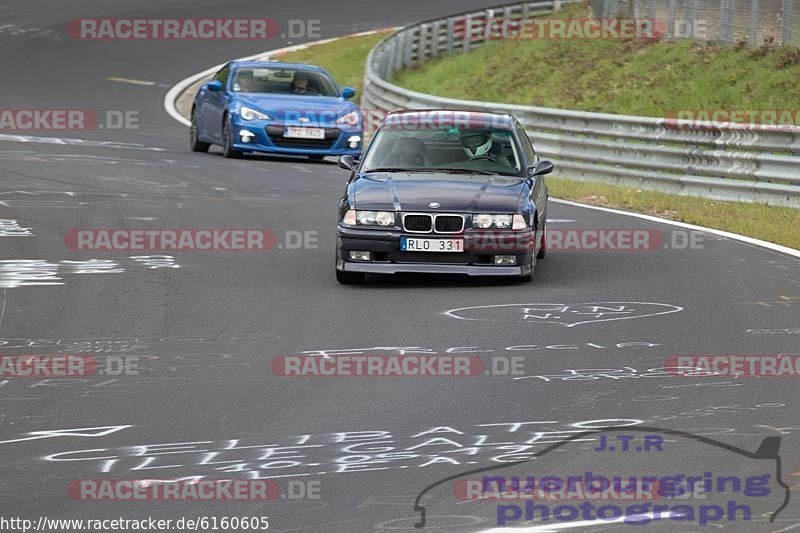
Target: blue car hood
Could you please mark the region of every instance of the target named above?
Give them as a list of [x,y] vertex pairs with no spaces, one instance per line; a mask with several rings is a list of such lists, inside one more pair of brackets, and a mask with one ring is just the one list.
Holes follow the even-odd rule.
[[310,126],[320,120],[326,123],[334,122],[336,118],[358,109],[354,103],[346,101],[339,97],[309,96],[274,94],[248,94],[235,96],[238,103],[267,113],[275,119],[296,119],[301,116],[311,119]]

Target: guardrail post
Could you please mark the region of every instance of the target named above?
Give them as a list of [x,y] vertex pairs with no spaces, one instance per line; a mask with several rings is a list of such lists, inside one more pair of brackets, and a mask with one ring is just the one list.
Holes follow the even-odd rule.
[[732,42],[732,29],[735,0],[721,0],[721,12],[720,16],[721,20],[721,28],[720,26],[721,39],[724,43],[728,44]]
[[472,15],[467,15],[464,19],[464,28],[463,30],[464,34],[462,38],[462,47],[464,52],[468,52],[470,49],[470,45],[472,37]]
[[607,3],[609,13],[607,14],[605,18],[614,19],[618,18],[617,17],[617,0],[609,0]]
[[403,67],[408,67],[412,66],[412,52],[414,40],[414,28],[405,32],[406,38],[404,42],[403,59]]
[[[413,66],[424,62],[424,58],[426,34],[427,33],[425,25],[417,26],[416,39],[412,40],[412,44],[410,52],[410,61]],[[416,59],[414,53],[415,49],[414,44],[416,42]]]
[[675,38],[675,23],[677,4],[677,0],[670,0],[669,6],[669,10],[667,20],[667,32],[668,38]]
[[792,44],[792,37],[793,30],[791,26],[792,20],[792,14],[791,10],[792,4],[792,0],[782,0],[782,12],[781,16],[782,28],[782,42],[785,44]]
[[405,56],[404,51],[407,38],[406,32],[402,32],[398,34],[397,47],[397,62],[394,70],[396,72],[404,67]]
[[697,37],[696,33],[699,26],[698,16],[699,8],[699,4],[700,0],[691,0],[688,15],[688,22],[690,25],[691,37]]
[[442,21],[438,20],[434,22],[432,29],[431,42],[432,40],[431,58],[438,58],[439,54],[439,38],[441,27],[441,22]]
[[454,39],[455,23],[455,19],[451,17],[447,21],[446,47],[446,55],[452,55],[454,48]]
[[387,46],[384,47],[384,51],[385,63],[383,66],[384,75],[384,79],[388,80],[392,78],[396,59],[395,54],[396,49],[394,45],[394,41],[392,41],[391,44],[387,42]]

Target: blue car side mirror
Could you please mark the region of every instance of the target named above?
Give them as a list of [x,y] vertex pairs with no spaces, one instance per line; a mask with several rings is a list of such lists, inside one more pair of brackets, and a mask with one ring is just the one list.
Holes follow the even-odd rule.
[[354,97],[356,93],[355,89],[354,89],[350,87],[344,87],[342,91],[342,97],[345,99],[350,99]]
[[217,80],[213,80],[207,84],[207,89],[213,92],[217,92],[221,91],[224,87],[225,86],[221,82]]

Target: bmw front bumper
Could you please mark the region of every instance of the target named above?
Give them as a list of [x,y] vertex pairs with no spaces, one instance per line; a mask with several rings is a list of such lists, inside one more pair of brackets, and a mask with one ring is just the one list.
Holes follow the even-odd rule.
[[[336,269],[342,271],[381,274],[416,273],[441,274],[463,274],[471,276],[525,276],[531,273],[532,249],[515,245],[512,249],[497,245],[498,237],[506,237],[509,242],[525,242],[526,238],[532,242],[533,234],[531,230],[507,232],[494,232],[492,242],[474,238],[476,234],[468,230],[463,235],[443,234],[411,234],[398,230],[361,229],[340,225],[337,229],[337,242]],[[465,252],[447,253],[405,252],[400,250],[400,239],[404,236],[412,237],[449,238],[465,238]],[[494,255],[511,255],[516,257],[516,265],[498,266],[492,263]],[[373,259],[369,261],[352,261],[349,256],[349,251],[370,251]]]

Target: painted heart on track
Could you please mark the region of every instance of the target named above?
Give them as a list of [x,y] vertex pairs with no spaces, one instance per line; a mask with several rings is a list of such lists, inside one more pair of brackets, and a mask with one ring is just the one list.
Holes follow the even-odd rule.
[[460,308],[446,311],[445,315],[462,320],[497,322],[519,322],[537,324],[546,323],[557,324],[570,328],[581,324],[634,319],[664,315],[683,311],[682,307],[669,304],[646,302],[593,302],[572,304],[554,303],[534,303],[489,305]]

